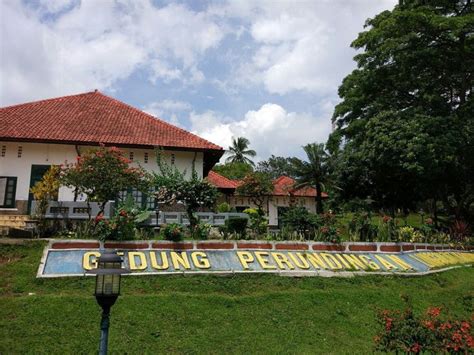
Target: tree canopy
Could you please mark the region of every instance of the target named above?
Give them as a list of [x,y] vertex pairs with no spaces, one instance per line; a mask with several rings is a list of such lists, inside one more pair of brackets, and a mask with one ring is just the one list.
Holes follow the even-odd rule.
[[248,139],[244,137],[239,137],[237,138],[233,138],[232,143],[228,150],[229,154],[226,160],[226,163],[244,163],[249,164],[253,166],[254,162],[250,158],[256,157],[256,151],[249,149],[250,143]]
[[338,128],[330,139],[332,150],[339,143],[337,170],[338,182],[343,189],[346,198],[371,196],[380,207],[411,208],[419,201],[428,199],[441,200],[450,212],[460,218],[472,218],[474,156],[474,107],[472,96],[474,65],[474,17],[471,1],[457,1],[435,0],[431,1],[403,1],[391,11],[385,11],[366,22],[366,28],[351,45],[360,52],[355,57],[357,68],[344,79],[338,91],[342,101],[336,106],[333,118]]

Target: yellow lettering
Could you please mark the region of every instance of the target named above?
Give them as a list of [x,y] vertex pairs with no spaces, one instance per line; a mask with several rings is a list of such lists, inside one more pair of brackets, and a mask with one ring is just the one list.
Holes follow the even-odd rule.
[[254,262],[254,258],[250,252],[244,251],[238,251],[237,254],[238,257],[240,262],[244,269],[248,270],[249,269],[249,265],[247,264]]
[[186,252],[180,252],[180,253],[172,251],[170,254],[172,262],[174,269],[179,270],[181,265],[182,266],[186,269],[191,269],[191,268],[188,257]]
[[84,253],[83,258],[83,267],[85,270],[89,270],[96,269],[97,267],[97,258],[101,255],[100,252],[96,252],[94,251],[92,252],[88,252]]
[[328,269],[328,267],[321,258],[318,254],[312,253],[306,253],[305,255],[309,262],[317,269],[323,268],[324,269]]
[[151,264],[152,268],[159,270],[167,270],[169,267],[169,263],[167,255],[165,251],[160,252],[160,255],[162,263],[161,265],[158,264],[156,256],[156,252],[152,251],[150,252],[150,256]]
[[276,266],[269,264],[268,258],[269,254],[268,252],[255,252],[255,257],[256,255],[257,260],[260,264],[263,269],[276,269]]
[[374,262],[369,256],[364,255],[360,255],[360,258],[370,269],[375,270],[380,270],[380,269],[379,265]]
[[[147,267],[147,263],[145,254],[142,252],[128,252],[128,256],[130,268],[132,270],[145,270]],[[137,265],[135,257],[138,257],[140,261],[139,265]]]
[[342,266],[340,262],[331,254],[325,253],[320,253],[321,256],[329,267],[330,269],[334,270],[338,270],[342,269]]
[[290,263],[290,262],[286,256],[283,253],[273,252],[271,254],[277,264],[280,269],[285,269],[287,266],[287,268],[292,270],[296,268]]
[[389,259],[391,259],[396,264],[400,267],[405,270],[411,270],[412,268],[411,266],[399,257],[396,255],[387,255]]
[[294,253],[289,252],[288,255],[293,262],[298,268],[303,269],[309,269],[309,264],[300,253],[296,253],[297,258],[292,254]]
[[210,268],[210,264],[208,259],[206,253],[202,252],[193,252],[191,255],[191,257],[195,266],[198,268],[202,269],[206,269]]
[[391,263],[386,259],[383,256],[379,255],[374,255],[375,257],[382,265],[387,271],[396,270],[397,270],[397,267]]
[[344,267],[346,269],[350,269],[351,267],[345,260],[342,256],[341,254],[334,254],[337,259],[339,259],[339,260]]
[[348,262],[351,266],[353,268],[357,270],[361,269],[364,270],[367,268],[365,264],[359,260],[359,259],[356,255],[350,254],[343,254],[343,256]]

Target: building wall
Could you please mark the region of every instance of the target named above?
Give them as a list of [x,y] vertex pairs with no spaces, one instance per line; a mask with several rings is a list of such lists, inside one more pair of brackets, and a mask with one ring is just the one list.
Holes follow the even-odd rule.
[[[19,209],[18,213],[25,213],[25,203],[28,199],[32,165],[58,165],[66,163],[74,163],[78,155],[75,145],[10,142],[0,142],[0,149],[5,152],[5,156],[0,156],[0,176],[17,177],[16,198]],[[176,167],[181,171],[186,171],[186,175],[189,179],[192,173],[193,159],[196,172],[202,178],[203,170],[203,153],[199,152],[171,151],[163,151],[162,153],[166,161],[170,164],[173,162]],[[133,165],[137,166],[139,165],[148,171],[158,171],[155,151],[150,149],[119,148],[125,152],[125,156],[129,158],[131,153],[133,153]],[[59,200],[64,201],[72,201],[74,197],[72,189],[61,187],[59,191]],[[83,152],[92,147],[78,146],[79,152]],[[145,162],[145,153],[148,153],[148,163]],[[80,196],[78,200],[84,200],[86,196]]]
[[[314,197],[300,197],[278,196],[271,196],[266,199],[264,205],[264,209],[266,214],[268,218],[269,226],[278,226],[278,207],[283,207],[298,206],[305,207],[309,212],[316,213],[316,205]],[[235,196],[229,196],[225,201],[229,203],[231,207],[235,208],[240,207],[245,207],[256,208],[256,205],[252,203],[251,199],[247,197]]]

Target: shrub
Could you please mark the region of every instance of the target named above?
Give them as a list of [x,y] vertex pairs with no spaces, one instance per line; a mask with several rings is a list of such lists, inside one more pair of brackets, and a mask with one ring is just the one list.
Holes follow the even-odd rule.
[[348,227],[349,231],[354,238],[364,242],[371,242],[377,239],[378,232],[378,227],[372,224],[371,216],[367,213],[358,214],[357,212],[349,223]]
[[464,244],[468,242],[470,238],[470,230],[469,226],[466,222],[459,220],[455,220],[451,226],[450,229],[450,233],[451,239],[455,242],[460,244]]
[[379,240],[384,242],[397,241],[398,239],[398,232],[397,221],[393,218],[389,216],[385,215],[382,218],[382,222],[378,230]]
[[208,239],[208,237],[210,230],[212,226],[209,224],[203,223],[199,223],[192,227],[191,234],[191,235],[193,239],[202,240]]
[[441,308],[433,307],[428,309],[425,314],[419,317],[415,316],[411,307],[407,307],[404,312],[385,310],[379,313],[378,320],[381,330],[374,339],[375,345],[377,351],[390,352],[418,353],[422,352],[439,353],[451,352],[462,353],[468,353],[474,351],[474,340],[472,334],[472,320],[460,320],[441,319]]
[[341,241],[341,235],[340,231],[336,226],[332,225],[325,225],[320,227],[315,235],[315,239],[319,241],[329,242],[334,243],[340,243]]
[[282,217],[283,226],[303,236],[308,239],[310,235],[314,235],[314,233],[318,227],[321,223],[320,218],[316,215],[309,212],[306,208],[302,207],[293,207],[288,209]]
[[225,222],[225,226],[227,230],[227,233],[235,233],[241,237],[244,238],[246,235],[246,231],[248,220],[247,218],[243,218],[239,217],[237,218],[231,218],[226,220]]
[[184,235],[185,231],[183,226],[179,224],[174,223],[166,225],[162,228],[161,233],[164,239],[167,240],[176,242],[181,241],[184,239]]
[[224,202],[217,206],[217,212],[220,213],[226,213],[231,212],[231,207],[228,203]]
[[268,223],[268,222],[261,211],[262,210],[252,209],[254,208],[249,208],[242,211],[245,213],[249,216],[250,224],[250,228],[252,229],[253,233],[257,235],[258,236],[263,234],[267,231]]

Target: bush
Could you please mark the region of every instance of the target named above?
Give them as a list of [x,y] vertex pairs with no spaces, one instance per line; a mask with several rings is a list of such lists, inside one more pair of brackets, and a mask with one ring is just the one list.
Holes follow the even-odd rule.
[[254,208],[249,208],[242,211],[245,213],[249,216],[250,223],[250,227],[255,235],[259,236],[266,233],[268,225],[268,222],[261,211],[262,210],[252,209]]
[[227,213],[231,212],[231,207],[228,203],[224,202],[217,206],[217,212],[220,213]]
[[286,213],[282,216],[282,220],[283,226],[288,228],[294,231],[308,239],[310,235],[314,235],[314,233],[318,227],[321,223],[321,222],[318,216],[309,212],[306,208],[302,207],[293,207],[288,209]]
[[378,335],[374,338],[376,350],[386,352],[421,353],[419,352],[438,353],[454,352],[459,353],[471,353],[474,349],[474,340],[472,334],[472,320],[460,320],[441,319],[441,308],[432,307],[428,309],[424,315],[419,317],[415,316],[412,308],[408,307],[404,312],[385,310],[379,313],[378,319],[381,329]]
[[235,233],[239,235],[240,237],[244,238],[246,235],[246,231],[248,220],[247,218],[243,218],[239,217],[237,218],[232,218],[228,219],[225,221],[225,225],[227,233]]
[[382,222],[379,228],[379,241],[387,242],[391,242],[399,240],[398,239],[398,229],[396,220],[390,216],[384,215],[382,218]]
[[191,233],[191,235],[193,239],[202,240],[208,239],[208,237],[210,230],[212,226],[209,224],[203,223],[199,223],[193,227],[189,227],[192,228]]
[[363,242],[371,242],[377,239],[378,231],[378,227],[372,224],[371,216],[367,213],[363,213],[359,214],[357,213],[349,223],[348,227],[349,231],[354,238],[359,240]]
[[161,233],[164,239],[167,240],[176,242],[181,241],[185,238],[184,237],[185,231],[183,226],[179,224],[174,223],[166,225],[162,228]]

